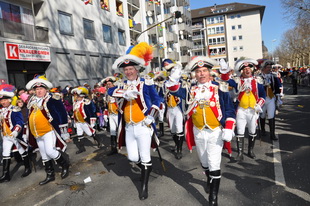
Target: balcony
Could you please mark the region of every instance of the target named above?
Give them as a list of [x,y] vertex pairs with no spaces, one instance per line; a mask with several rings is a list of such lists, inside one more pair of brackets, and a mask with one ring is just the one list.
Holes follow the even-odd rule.
[[199,40],[203,39],[203,35],[202,34],[198,35],[192,36],[192,40]]
[[18,39],[26,41],[33,41],[45,43],[49,43],[48,28],[37,26],[26,24],[0,19],[0,36],[6,38]]
[[186,63],[190,61],[190,56],[186,55],[187,56],[181,56],[181,61],[182,63]]
[[201,24],[195,24],[197,25],[193,25],[191,26],[192,30],[199,30],[203,28],[203,25]]
[[170,52],[168,52],[168,58],[172,59],[176,61],[180,60],[179,59],[179,55],[178,52],[174,51]]
[[142,33],[142,25],[140,24],[133,24],[135,23],[131,20],[129,20],[130,30],[132,30],[140,33],[141,31]]
[[170,41],[174,42],[177,42],[178,40],[178,35],[174,33],[170,32],[168,34],[167,32],[166,41],[168,42],[172,42]]
[[179,30],[189,31],[190,32],[191,31],[191,27],[188,25],[184,23],[182,23],[177,26],[179,26]]
[[184,40],[180,40],[179,44],[180,42],[180,47],[185,47],[192,48],[193,44],[192,42],[186,39],[182,39]]
[[139,0],[127,0],[128,5],[134,7],[136,7],[138,10],[140,6]]
[[194,45],[192,49],[194,50],[198,50],[201,49],[199,50],[204,49],[204,45]]

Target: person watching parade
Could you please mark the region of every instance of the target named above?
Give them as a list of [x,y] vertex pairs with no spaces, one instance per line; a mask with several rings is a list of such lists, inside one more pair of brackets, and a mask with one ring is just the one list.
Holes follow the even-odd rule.
[[129,50],[126,55],[119,57],[113,64],[112,69],[122,71],[127,79],[122,83],[115,87],[109,89],[108,93],[110,96],[119,98],[119,110],[121,114],[121,118],[119,128],[119,146],[123,145],[125,140],[129,160],[137,164],[141,169],[141,188],[139,196],[140,200],[144,200],[148,198],[148,182],[150,174],[152,170],[152,164],[150,150],[153,135],[157,141],[154,143],[158,145],[158,140],[156,134],[154,131],[156,128],[154,123],[159,110],[160,102],[160,98],[155,89],[154,84],[149,85],[145,80],[139,76],[139,72],[142,72],[152,58],[152,47],[145,42],[141,42]]
[[210,71],[217,62],[207,57],[199,56],[194,58],[185,66],[185,71],[195,73],[195,77],[197,81],[192,84],[189,90],[182,88],[179,82],[182,72],[180,68],[178,67],[172,70],[166,85],[172,94],[186,100],[189,109],[184,113],[188,116],[185,126],[186,132],[186,139],[189,149],[192,150],[192,147],[196,145],[198,156],[207,177],[207,182],[206,191],[209,192],[209,205],[217,205],[218,199],[218,194],[221,176],[221,171],[220,167],[221,163],[221,156],[223,145],[223,140],[230,142],[232,138],[235,122],[235,112],[232,101],[230,99],[227,87],[223,87],[216,82],[212,81]]
[[26,86],[27,90],[33,89],[35,93],[29,100],[27,106],[29,115],[27,128],[29,131],[29,143],[34,149],[38,148],[42,158],[43,164],[45,167],[46,175],[46,179],[40,182],[39,185],[44,185],[55,180],[55,173],[53,163],[53,159],[62,167],[61,176],[62,179],[66,178],[69,174],[69,160],[65,157],[66,155],[64,152],[67,146],[65,140],[69,138],[69,134],[67,132],[68,120],[67,113],[59,95],[52,95],[48,90],[54,87],[51,82],[43,75],[36,75],[32,80],[28,82]]

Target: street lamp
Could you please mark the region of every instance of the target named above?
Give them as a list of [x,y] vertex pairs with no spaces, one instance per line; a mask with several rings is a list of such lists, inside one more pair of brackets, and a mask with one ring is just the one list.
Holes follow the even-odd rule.
[[204,56],[204,47],[203,43],[204,35],[203,36],[202,31],[204,31],[208,28],[207,27],[203,27],[205,28],[200,29],[201,43],[202,56]]
[[274,61],[273,52],[274,54],[273,47],[273,43],[276,42],[276,39],[273,39],[272,42],[272,49],[271,47],[272,52],[271,50],[272,54],[271,52],[272,57],[272,61]]

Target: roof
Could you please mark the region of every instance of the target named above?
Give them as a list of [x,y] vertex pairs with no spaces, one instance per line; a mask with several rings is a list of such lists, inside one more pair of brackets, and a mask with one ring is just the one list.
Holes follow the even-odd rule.
[[265,8],[265,6],[259,5],[250,4],[238,3],[235,2],[233,3],[218,5],[216,5],[208,7],[201,8],[199,9],[191,10],[191,15],[193,20],[196,18],[208,17],[221,15],[228,14],[234,14],[239,12],[243,12],[253,10],[259,10],[261,15],[261,20],[262,20]]

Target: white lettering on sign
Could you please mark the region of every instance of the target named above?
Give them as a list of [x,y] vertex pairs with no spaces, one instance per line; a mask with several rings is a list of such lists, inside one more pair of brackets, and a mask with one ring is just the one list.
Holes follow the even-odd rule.
[[6,59],[9,60],[15,60],[34,61],[45,61],[50,62],[50,48],[48,47],[31,45],[19,44],[9,43],[5,43],[5,47]]

